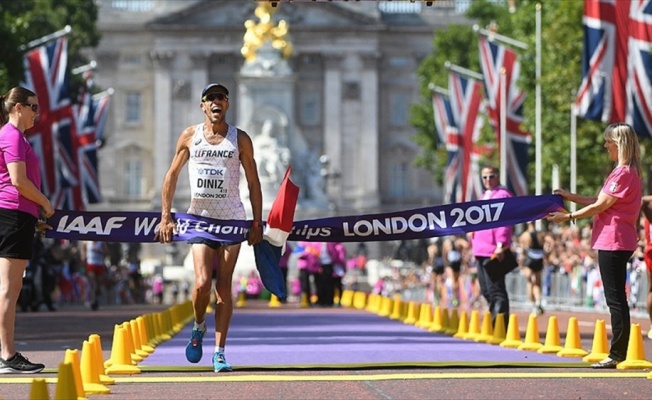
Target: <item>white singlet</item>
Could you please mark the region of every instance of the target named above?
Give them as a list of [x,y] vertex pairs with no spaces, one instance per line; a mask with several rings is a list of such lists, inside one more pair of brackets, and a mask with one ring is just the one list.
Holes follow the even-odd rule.
[[245,210],[240,197],[239,185],[240,179],[240,163],[237,136],[238,132],[236,127],[228,125],[227,135],[220,144],[212,145],[206,139],[204,133],[204,123],[196,125],[190,148],[190,155],[188,168],[191,192],[191,199],[190,206],[187,212],[190,214],[225,220],[246,220]]

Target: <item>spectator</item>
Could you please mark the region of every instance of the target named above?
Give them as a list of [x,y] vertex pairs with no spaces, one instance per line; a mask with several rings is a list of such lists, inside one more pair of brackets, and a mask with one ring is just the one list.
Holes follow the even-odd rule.
[[606,300],[611,315],[612,337],[611,346],[608,357],[591,366],[595,369],[609,369],[616,368],[618,364],[626,358],[630,332],[630,316],[626,292],[627,263],[637,246],[638,233],[637,228],[642,200],[642,191],[640,151],[637,135],[632,127],[623,123],[610,124],[603,133],[604,145],[609,157],[616,165],[609,175],[597,196],[584,196],[556,188],[553,192],[567,200],[584,206],[573,213],[557,212],[550,213],[547,219],[556,223],[566,221],[573,223],[576,219],[594,217],[591,242],[592,248],[598,251],[598,263]]

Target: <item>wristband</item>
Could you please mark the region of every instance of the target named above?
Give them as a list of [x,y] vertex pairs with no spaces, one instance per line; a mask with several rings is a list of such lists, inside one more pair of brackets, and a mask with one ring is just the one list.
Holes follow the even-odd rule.
[[262,227],[263,223],[261,220],[253,220],[252,223],[251,227]]
[[568,215],[570,223],[574,225],[575,223],[575,218],[574,218],[572,213],[569,213]]

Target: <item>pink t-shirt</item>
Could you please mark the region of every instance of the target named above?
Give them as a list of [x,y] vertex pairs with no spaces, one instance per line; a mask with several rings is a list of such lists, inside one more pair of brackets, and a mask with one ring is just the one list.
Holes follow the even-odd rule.
[[[495,228],[477,231],[472,234],[472,247],[473,255],[477,257],[490,257],[494,254],[498,242],[502,243],[504,247],[510,247],[513,228],[512,226],[505,226]],[[491,190],[484,191],[483,200],[494,199],[509,198],[513,197],[510,191],[502,186],[498,186]]]
[[642,195],[642,182],[635,169],[622,166],[618,166],[608,176],[602,188],[601,192],[617,198],[616,202],[606,210],[594,216],[591,244],[594,250],[627,250],[632,251],[636,249],[638,236],[637,227]]
[[12,183],[8,170],[7,164],[14,162],[24,162],[25,164],[27,177],[39,190],[41,186],[41,179],[39,163],[39,159],[25,136],[11,123],[6,123],[0,130],[0,208],[23,211],[39,218],[39,208],[38,204],[20,195],[18,191]]

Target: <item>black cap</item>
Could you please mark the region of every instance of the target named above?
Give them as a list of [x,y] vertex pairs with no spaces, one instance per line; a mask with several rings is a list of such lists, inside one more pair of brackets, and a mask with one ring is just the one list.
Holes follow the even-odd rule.
[[223,85],[218,83],[211,83],[206,86],[202,91],[201,98],[203,99],[206,94],[210,92],[214,92],[226,94],[228,97],[229,93],[229,92],[227,88]]

